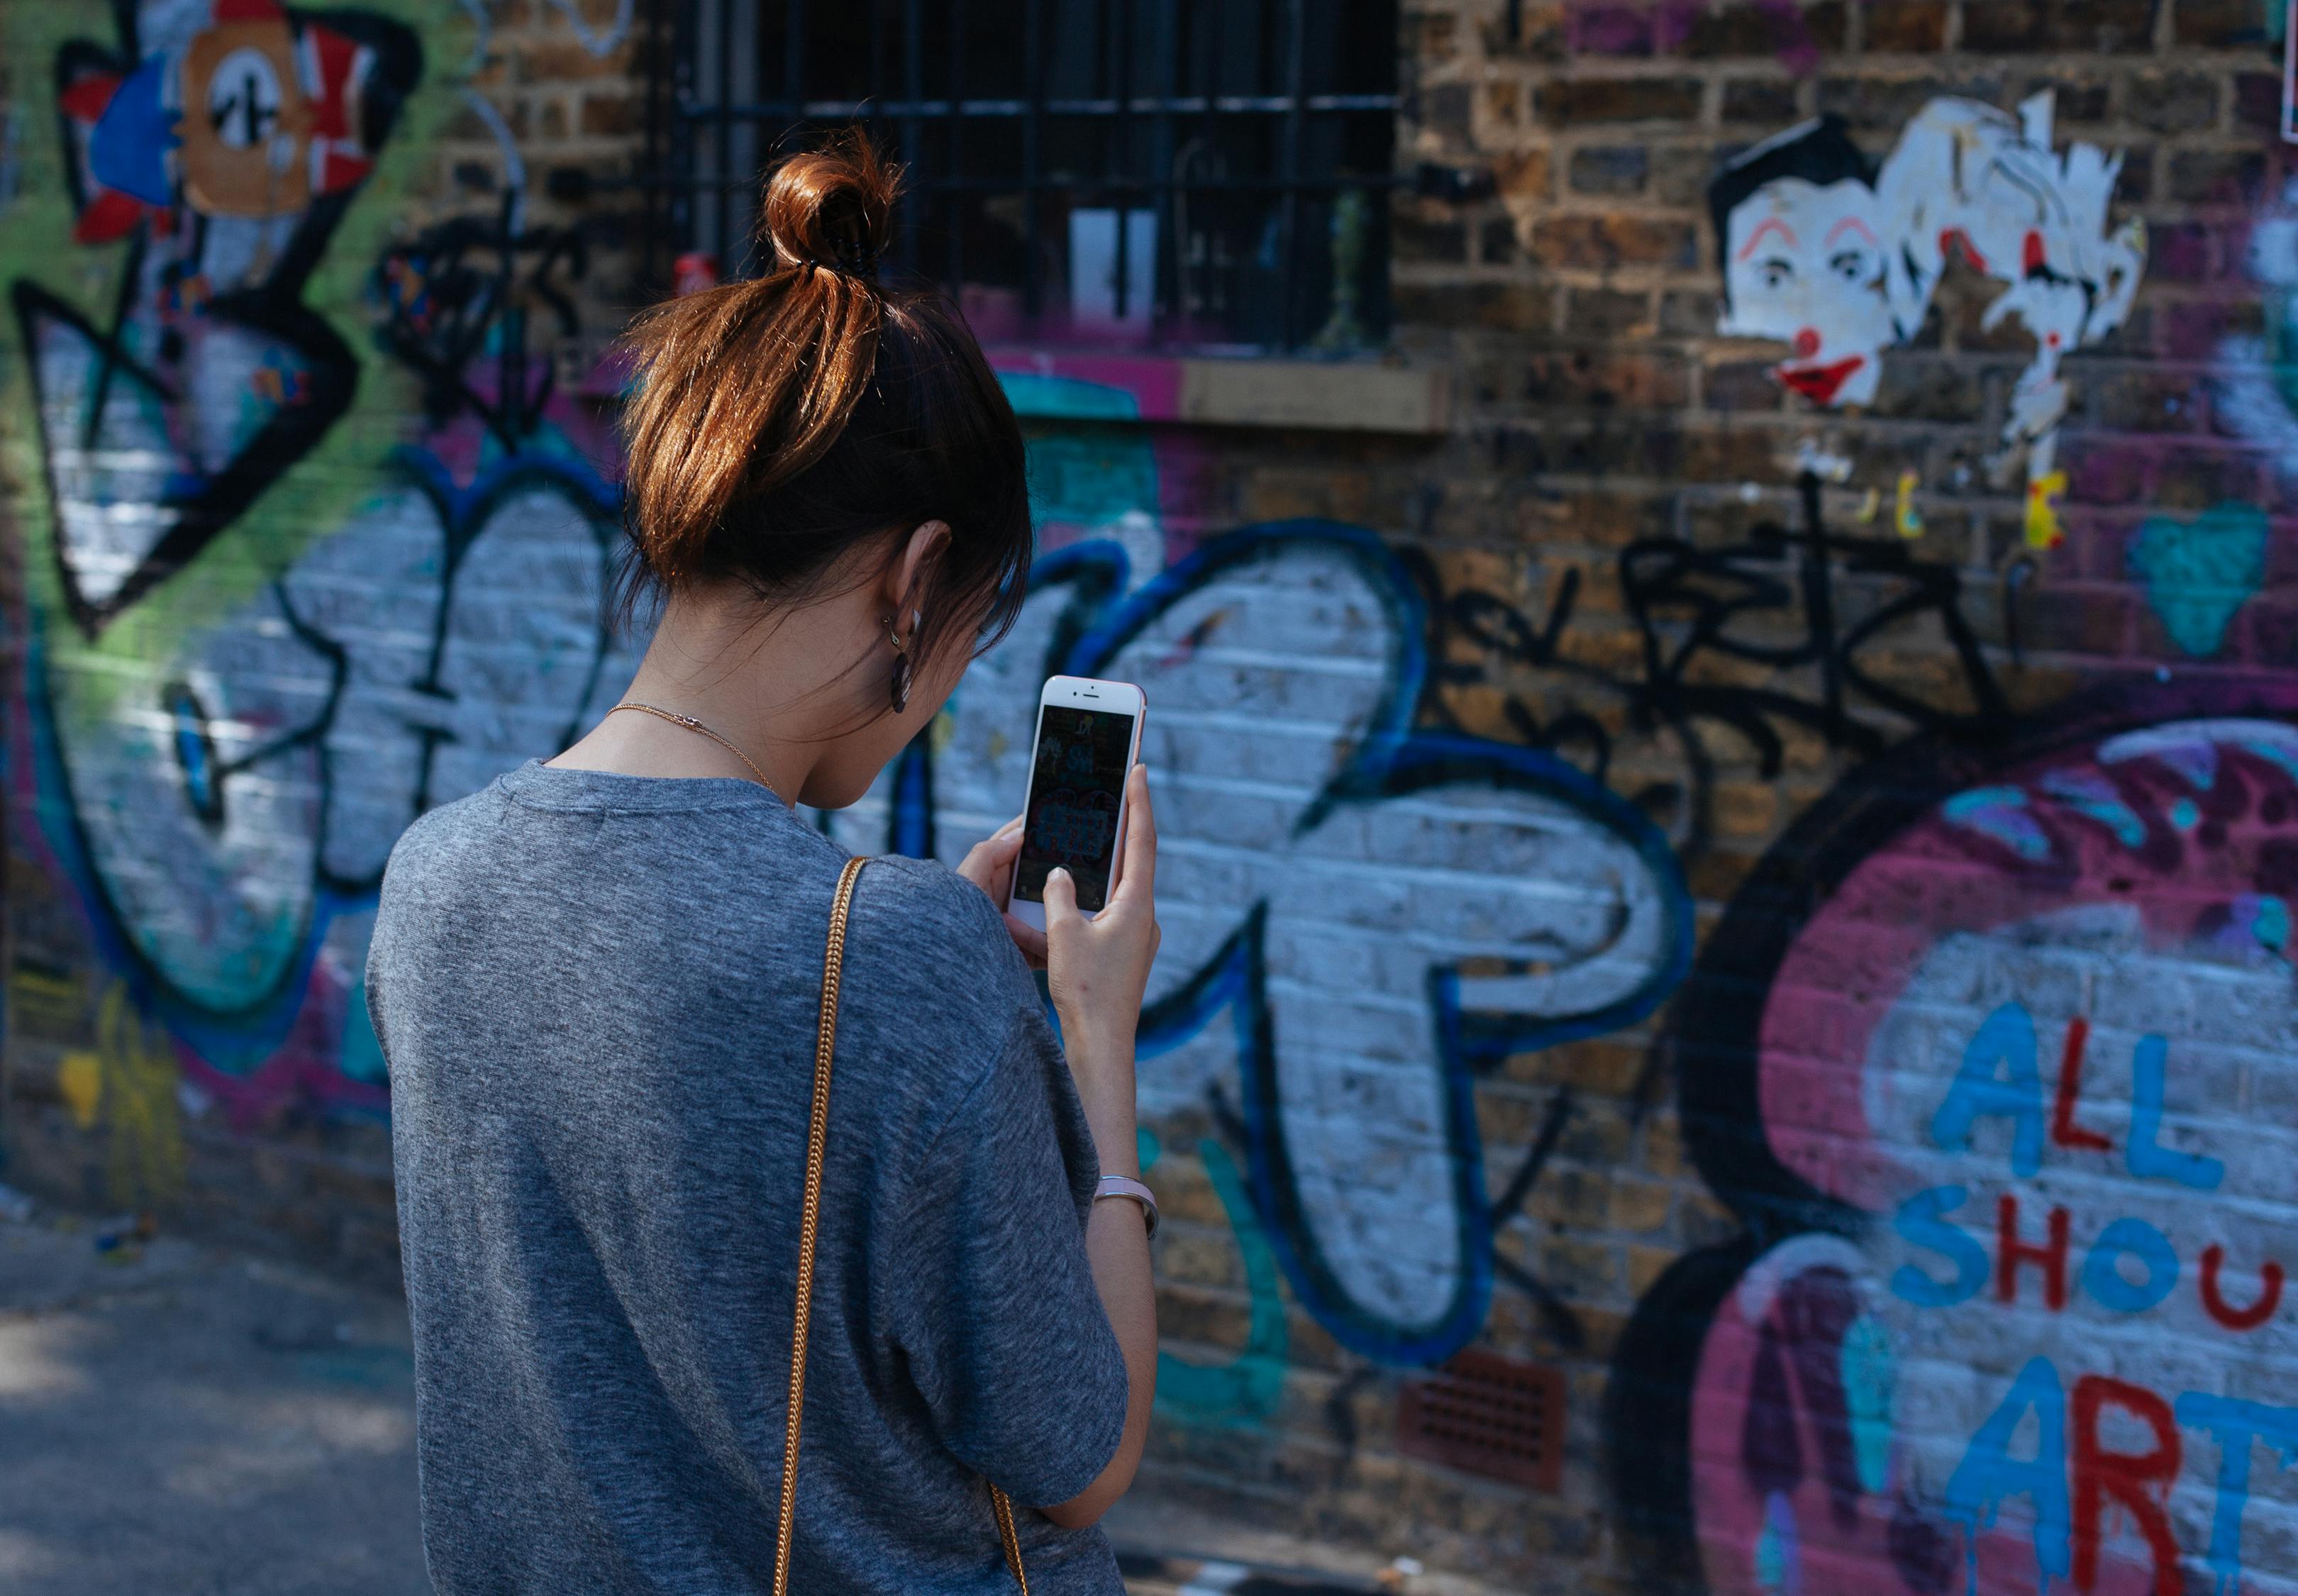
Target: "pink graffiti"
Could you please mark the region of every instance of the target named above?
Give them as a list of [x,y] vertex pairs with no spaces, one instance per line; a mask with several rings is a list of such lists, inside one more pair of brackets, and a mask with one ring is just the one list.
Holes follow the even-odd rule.
[[193,1104],[211,1104],[228,1128],[238,1134],[277,1127],[301,1114],[338,1118],[365,1114],[379,1121],[388,1113],[389,1093],[383,1082],[351,1079],[341,1069],[344,1028],[350,1004],[364,1004],[363,985],[350,983],[324,960],[316,964],[289,1032],[275,1050],[252,1071],[236,1075],[214,1068],[187,1042],[177,1039],[176,1057]]
[[1760,1103],[1771,1147],[1780,1159],[1821,1190],[1873,1212],[1905,1196],[1905,1177],[1866,1121],[1862,1074],[1841,1064],[1867,1057],[1872,1038],[1924,950],[1949,931],[1986,930],[2084,904],[2129,904],[2141,914],[2151,943],[2171,950],[2224,925],[2233,904],[2253,892],[2263,849],[2289,843],[2298,785],[2298,732],[2278,722],[2193,722],[2105,740],[2089,760],[2051,762],[1957,796],[1854,872],[1784,961],[1773,987],[1761,1032]]
[[[2298,732],[2282,693],[2272,714],[2171,721],[2067,745],[1999,768],[1881,838],[1801,924],[1772,980],[1757,1030],[1755,1087],[1764,1145],[1785,1170],[1868,1221],[1793,1236],[1760,1252],[1713,1311],[1691,1377],[1691,1501],[1701,1566],[1714,1596],[2164,1596],[2206,1567],[2220,1591],[2282,1591],[2261,1526],[2298,1498],[2298,1478],[2237,1433],[2240,1465],[2221,1462],[2228,1412],[2298,1426],[2298,1377],[2286,1359],[2298,1245],[2247,1209],[2287,1202],[2284,1072],[2298,1071]],[[2255,1568],[2243,1559],[2245,1506],[2261,1494],[2252,1526]]]

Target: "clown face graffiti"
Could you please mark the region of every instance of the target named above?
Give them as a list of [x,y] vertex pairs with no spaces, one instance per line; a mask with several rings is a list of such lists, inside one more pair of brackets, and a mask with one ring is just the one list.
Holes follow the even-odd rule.
[[1823,405],[1866,404],[1877,393],[1881,351],[1897,339],[1897,327],[1885,294],[1885,266],[1875,192],[1856,178],[1822,185],[1790,176],[1767,182],[1731,210],[1724,233],[1727,307],[1718,328],[1724,335],[1771,338],[1789,344],[1792,352],[1775,370],[1781,383]]
[[1871,403],[1878,390],[1881,351],[1906,342],[1922,324],[1937,286],[1953,260],[2005,285],[1982,317],[1982,330],[2014,322],[2035,337],[2035,357],[2015,383],[1991,472],[2003,481],[2023,453],[2028,480],[2027,542],[2051,547],[2061,539],[2054,505],[2066,483],[2054,463],[2057,432],[2070,401],[2060,362],[2074,348],[2101,340],[2126,319],[2145,266],[2145,226],[2136,218],[2110,232],[2106,223],[2121,159],[2079,142],[2060,153],[2053,143],[2053,95],[2047,90],[2021,102],[2016,116],[1955,96],[1933,100],[1909,125],[1881,170],[1850,139],[1843,119],[1831,115],[1795,127],[1728,162],[1709,186],[1708,198],[1726,295],[1721,333],[1783,341],[1792,352],[1774,371],[1781,381],[1822,406]]

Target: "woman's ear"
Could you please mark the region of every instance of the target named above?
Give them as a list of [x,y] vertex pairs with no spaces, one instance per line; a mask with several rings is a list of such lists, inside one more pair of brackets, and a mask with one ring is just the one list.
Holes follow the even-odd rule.
[[906,539],[886,572],[881,597],[885,610],[896,617],[897,630],[905,633],[915,624],[913,616],[930,568],[945,550],[952,535],[948,523],[936,518],[920,524]]

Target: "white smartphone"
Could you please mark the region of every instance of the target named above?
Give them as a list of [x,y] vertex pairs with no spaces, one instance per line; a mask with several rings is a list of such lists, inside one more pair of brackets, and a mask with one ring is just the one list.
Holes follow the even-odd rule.
[[1029,788],[1023,811],[1024,831],[1007,907],[1017,919],[1042,930],[1045,925],[1043,890],[1046,876],[1054,866],[1065,867],[1074,881],[1079,909],[1090,919],[1105,906],[1117,883],[1125,833],[1127,776],[1138,757],[1145,701],[1140,688],[1131,683],[1058,675],[1046,681],[1039,702]]

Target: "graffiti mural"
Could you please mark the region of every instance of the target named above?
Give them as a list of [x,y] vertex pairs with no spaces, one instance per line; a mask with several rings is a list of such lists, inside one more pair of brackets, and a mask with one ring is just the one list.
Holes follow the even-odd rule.
[[[121,7],[116,49],[68,39],[56,48],[57,129],[82,285],[108,271],[110,318],[94,318],[26,272],[12,283],[48,514],[30,523],[53,550],[53,584],[36,584],[20,773],[46,862],[86,906],[99,951],[124,979],[119,999],[172,1043],[185,1111],[258,1119],[290,1104],[379,1112],[384,1073],[360,994],[375,887],[393,841],[413,817],[566,740],[631,665],[605,621],[617,530],[608,390],[583,392],[566,361],[588,252],[582,230],[525,225],[519,154],[506,143],[499,203],[396,236],[329,281],[366,283],[334,318],[371,321],[375,352],[364,360],[302,294],[328,259],[419,82],[425,56],[405,23],[359,11],[302,12],[257,0]],[[382,375],[418,393],[419,415],[389,414],[346,449],[331,439],[360,384]],[[329,479],[287,509],[260,501],[327,441]]]
[[1165,933],[1143,1030],[1145,1118],[1213,1105],[1241,1131],[1246,1186],[1294,1296],[1345,1345],[1385,1360],[1430,1362],[1466,1344],[1484,1325],[1494,1281],[1493,1238],[1529,1190],[1512,1179],[1501,1202],[1489,1197],[1472,1084],[1506,1056],[1625,1025],[1650,1010],[1677,980],[1690,946],[1689,905],[1674,855],[1650,820],[1568,764],[1542,751],[1414,728],[1426,676],[1426,620],[1418,590],[1379,539],[1329,522],[1245,527],[1211,541],[1145,583],[1131,580],[1123,548],[1104,540],[1076,543],[1042,558],[1017,632],[963,682],[942,734],[883,780],[876,798],[833,823],[851,846],[924,848],[953,859],[1005,819],[1024,788],[1031,703],[1049,670],[1139,681],[1151,701],[1144,756],[1160,773],[1161,919]]
[[2276,1526],[2297,1499],[2298,1384],[2284,1297],[2289,1238],[2271,1217],[2286,1189],[2297,1008],[2291,906],[2298,894],[2298,692],[2288,685],[2160,690],[2070,709],[1982,754],[1922,741],[1854,776],[1781,840],[1707,942],[1663,1042],[1676,1075],[1687,1144],[1704,1178],[1743,1223],[1740,1238],[1682,1258],[1645,1297],[1617,1356],[1609,1415],[1617,1492],[1665,1562],[1697,1572],[1712,1592],[2183,1592],[2187,1569],[2221,1589],[2274,1590]]
[[[39,719],[65,803],[67,848],[155,1000],[190,1028],[215,1019],[273,1039],[310,1001],[319,964],[356,999],[370,897],[397,834],[423,810],[478,789],[500,770],[569,741],[598,693],[617,688],[631,659],[614,647],[606,616],[615,554],[616,493],[592,459],[599,426],[553,401],[541,362],[494,338],[489,360],[466,365],[423,442],[394,452],[377,493],[239,611],[182,640],[156,672],[141,713]],[[406,338],[422,252],[397,250],[378,276],[407,298],[389,302],[390,328]],[[331,1003],[345,1027],[345,1067],[381,1073],[360,1002]]]
[[2237,612],[2264,583],[2270,529],[2266,513],[2256,506],[2229,501],[2188,521],[2159,516],[2147,518],[2130,542],[2128,558],[2131,574],[2143,586],[2153,611],[2174,644],[2186,655],[2203,659],[2219,654]]
[[[1186,1424],[1251,1430],[1268,1425],[1282,1403],[1290,1336],[1278,1266],[1233,1156],[1219,1138],[1204,1137],[1196,1147],[1235,1239],[1250,1304],[1244,1347],[1227,1361],[1203,1364],[1161,1347],[1156,1399],[1158,1410]],[[1153,1171],[1161,1149],[1153,1132],[1143,1135],[1143,1171]]]
[[36,393],[39,446],[55,523],[54,554],[70,617],[90,634],[191,558],[322,436],[350,405],[358,367],[340,336],[300,299],[303,284],[367,177],[423,66],[418,41],[401,23],[359,11],[305,12],[264,0],[120,6],[116,46],[70,40],[56,56],[56,95],[78,246],[125,245],[109,317],[99,326],[35,279],[17,277],[10,291]]
[[2048,90],[2022,103],[2016,117],[1972,101],[1944,97],[1925,106],[1880,166],[1853,142],[1841,118],[1828,116],[1788,130],[1727,164],[1708,190],[1726,295],[1720,333],[1784,342],[1792,352],[1774,371],[1781,382],[1822,406],[1867,405],[1877,397],[1884,351],[1914,336],[1951,262],[1958,260],[2005,286],[1986,310],[1982,329],[2013,320],[2035,340],[2034,355],[2010,394],[1998,467],[2024,458],[2029,544],[2045,548],[2056,540],[2055,501],[2066,484],[2056,461],[2057,434],[2070,401],[2061,366],[2068,352],[2104,338],[2126,319],[2145,269],[2145,230],[2135,218],[2110,233],[2107,213],[2121,161],[2083,143],[2053,153],[2054,96]]

